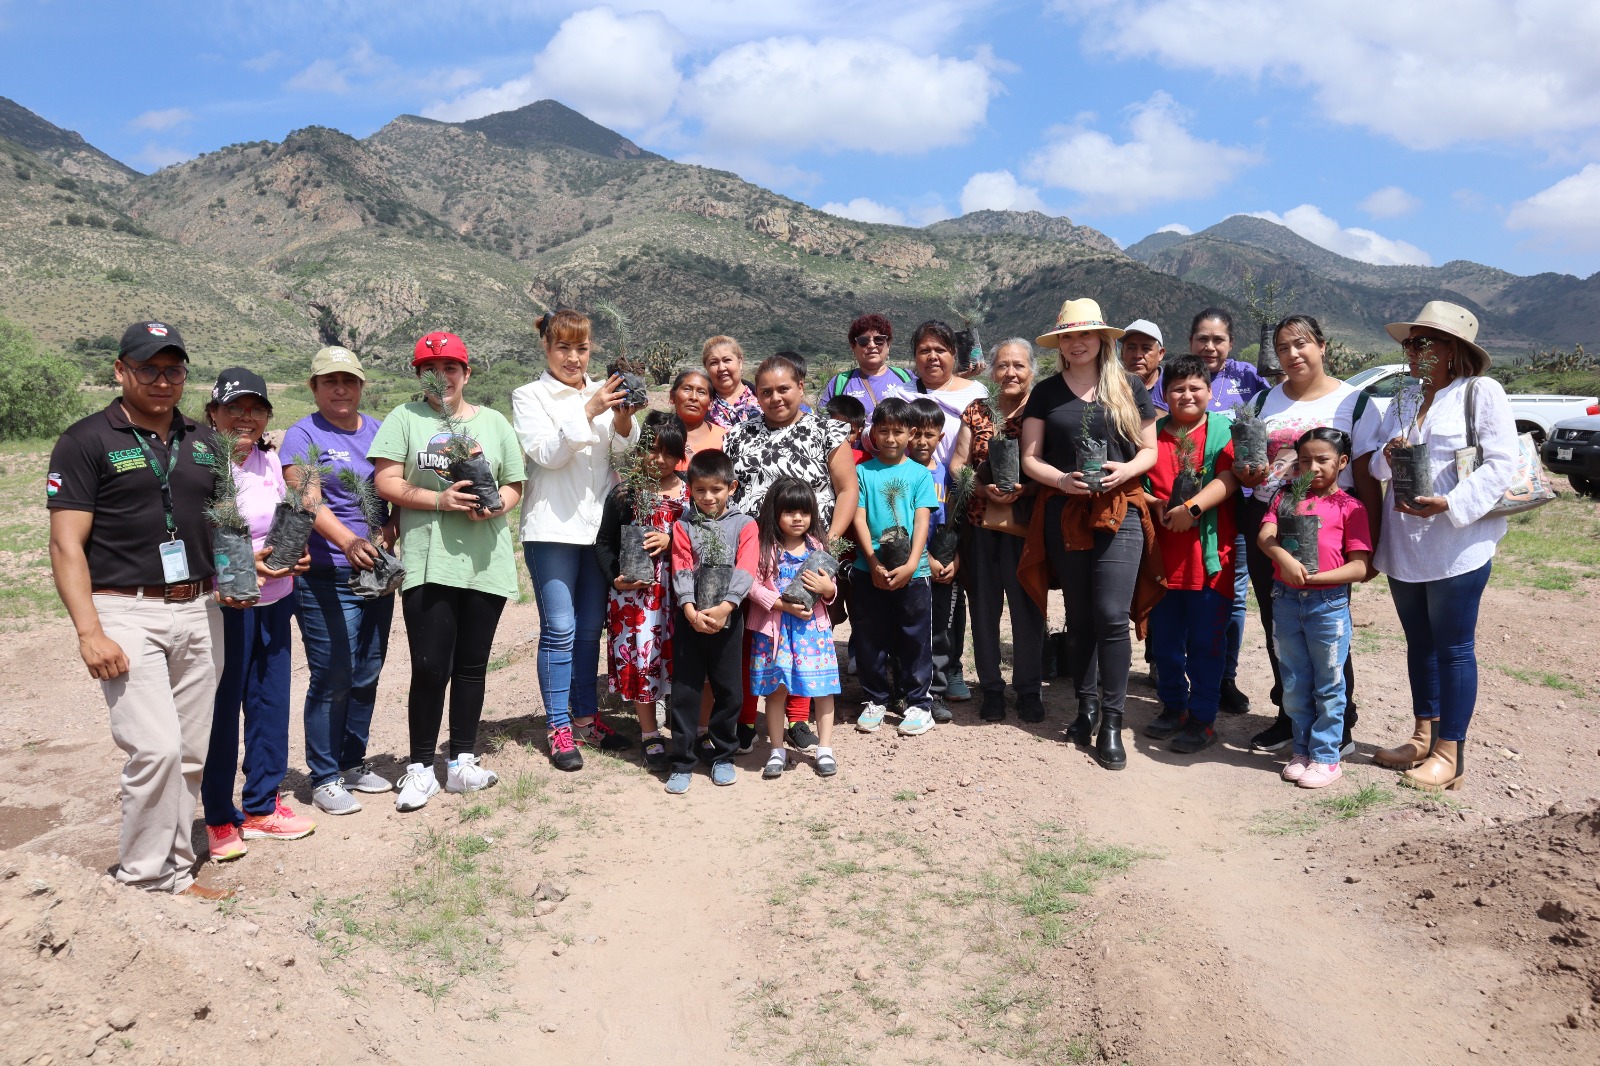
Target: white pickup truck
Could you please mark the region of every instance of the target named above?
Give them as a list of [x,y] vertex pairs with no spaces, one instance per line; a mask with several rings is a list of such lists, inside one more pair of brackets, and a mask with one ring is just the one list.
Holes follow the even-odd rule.
[[[1537,444],[1542,445],[1557,422],[1584,415],[1600,401],[1595,397],[1536,394],[1513,394],[1508,396],[1519,433],[1531,433]],[[1348,378],[1347,383],[1365,392],[1372,398],[1371,402],[1383,413],[1400,391],[1417,380],[1407,375],[1408,367],[1403,364],[1388,364],[1365,369]]]

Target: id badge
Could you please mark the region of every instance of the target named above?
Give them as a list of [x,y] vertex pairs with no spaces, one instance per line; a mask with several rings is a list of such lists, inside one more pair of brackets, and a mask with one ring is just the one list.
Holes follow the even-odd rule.
[[159,549],[164,577],[164,583],[169,585],[183,583],[190,580],[190,575],[184,542],[180,540],[172,540],[161,544]]

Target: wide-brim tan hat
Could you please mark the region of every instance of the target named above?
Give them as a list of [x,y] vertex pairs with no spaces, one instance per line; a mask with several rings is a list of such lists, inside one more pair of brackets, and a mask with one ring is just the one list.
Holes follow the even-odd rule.
[[1468,310],[1458,305],[1444,301],[1429,301],[1421,310],[1414,321],[1391,323],[1385,327],[1389,335],[1398,342],[1408,338],[1412,327],[1424,327],[1441,331],[1462,341],[1482,359],[1484,367],[1493,362],[1488,352],[1476,343],[1479,325],[1475,316]]
[[1114,340],[1121,338],[1125,331],[1110,326],[1105,320],[1098,303],[1092,299],[1077,299],[1064,302],[1058,314],[1055,328],[1036,338],[1036,343],[1044,347],[1059,349],[1060,338],[1068,334],[1082,332],[1099,332]]

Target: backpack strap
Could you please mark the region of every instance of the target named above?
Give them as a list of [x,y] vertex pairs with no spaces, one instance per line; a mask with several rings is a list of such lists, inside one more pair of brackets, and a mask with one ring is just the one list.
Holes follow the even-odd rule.
[[1362,417],[1370,399],[1370,395],[1365,390],[1360,390],[1357,394],[1357,399],[1354,408],[1352,419],[1352,437]]

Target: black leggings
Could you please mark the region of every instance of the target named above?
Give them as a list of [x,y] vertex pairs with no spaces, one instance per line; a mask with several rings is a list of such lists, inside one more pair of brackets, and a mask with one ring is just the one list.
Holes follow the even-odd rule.
[[484,592],[436,584],[422,584],[401,594],[412,662],[412,674],[408,702],[410,762],[432,767],[435,758],[447,684],[451,690],[449,756],[474,752],[484,700],[486,673],[493,639],[506,598]]
[[[1276,708],[1278,717],[1287,720],[1282,704],[1282,686],[1281,671],[1273,631],[1273,562],[1258,546],[1259,529],[1268,507],[1253,497],[1240,497],[1238,509],[1239,527],[1246,541],[1246,561],[1250,583],[1254,591],[1265,635],[1269,662],[1274,679],[1269,698]],[[1346,697],[1345,728],[1347,734],[1357,720],[1357,711],[1354,697],[1355,681],[1353,650],[1346,658],[1343,670]]]
[[1096,532],[1093,549],[1066,551],[1058,533],[1065,497],[1055,496],[1047,502],[1045,520],[1047,556],[1055,578],[1063,590],[1070,671],[1078,694],[1093,693],[1096,668],[1103,710],[1120,713],[1123,709],[1130,668],[1129,613],[1143,552],[1143,535],[1139,513],[1131,506],[1116,534]]

